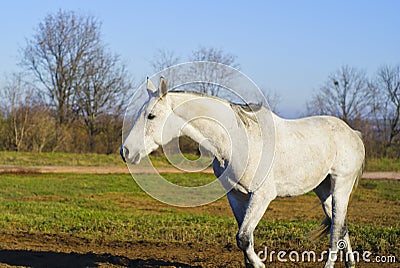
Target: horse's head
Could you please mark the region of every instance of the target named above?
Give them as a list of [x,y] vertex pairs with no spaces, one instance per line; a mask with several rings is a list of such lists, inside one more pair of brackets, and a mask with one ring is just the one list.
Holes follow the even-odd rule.
[[174,114],[169,101],[167,91],[167,84],[165,79],[161,77],[158,91],[149,78],[147,81],[147,89],[149,98],[143,105],[139,111],[131,129],[121,147],[120,152],[124,161],[135,164],[138,164],[142,158],[158,148],[158,147],[167,143],[177,136],[178,131],[176,131],[177,125],[182,119]]

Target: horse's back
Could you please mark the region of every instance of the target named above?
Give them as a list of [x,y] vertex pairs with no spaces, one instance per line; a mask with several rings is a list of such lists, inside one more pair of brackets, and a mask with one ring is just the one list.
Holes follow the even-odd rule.
[[334,170],[340,170],[340,172],[349,172],[361,166],[364,160],[364,147],[360,136],[344,122],[338,118],[327,116],[316,116],[293,120],[289,120],[279,119],[275,120],[276,124],[276,148],[273,171],[278,190],[282,189],[281,195],[295,195],[304,193],[310,191],[317,185],[329,174]]

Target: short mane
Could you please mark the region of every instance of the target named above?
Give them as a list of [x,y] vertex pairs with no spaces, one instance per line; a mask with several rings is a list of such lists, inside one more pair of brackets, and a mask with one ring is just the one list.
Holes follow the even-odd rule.
[[[254,122],[257,122],[257,118],[254,113],[257,112],[263,108],[261,107],[269,108],[259,103],[258,104],[254,103],[234,103],[224,99],[223,100],[228,102],[233,110],[237,116],[238,120],[238,124],[239,123],[239,119],[245,126],[250,126],[250,120]],[[216,98],[221,99],[221,98],[203,93],[192,91],[176,90],[177,91],[173,90],[168,92],[174,93],[191,94],[199,96],[204,97]]]
[[[259,111],[262,107],[266,107],[265,106],[259,103],[236,103],[223,99],[223,100],[228,102],[232,105],[230,106],[237,106],[242,109],[246,112],[255,112]],[[194,91],[175,90],[171,90],[170,93],[174,93],[193,94],[199,96],[206,97],[222,99],[222,98],[216,96],[205,94],[207,93],[202,93]]]

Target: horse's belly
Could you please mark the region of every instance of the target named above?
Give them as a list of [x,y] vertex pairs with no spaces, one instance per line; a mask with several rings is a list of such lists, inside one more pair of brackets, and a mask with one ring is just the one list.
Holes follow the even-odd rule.
[[[290,163],[287,161],[278,167],[275,166],[273,172],[274,180],[278,196],[292,196],[301,195],[310,191],[317,187],[326,177],[329,174],[333,159],[333,156],[327,155],[321,155],[320,158],[309,159],[304,159],[304,161],[294,161]],[[308,158],[309,156],[304,157]]]
[[282,197],[292,196],[296,196],[304,194],[316,188],[323,180],[326,176],[328,174],[316,177],[305,177],[300,179],[296,178],[288,178],[285,180],[281,180],[275,183],[276,190],[277,192],[277,196]]

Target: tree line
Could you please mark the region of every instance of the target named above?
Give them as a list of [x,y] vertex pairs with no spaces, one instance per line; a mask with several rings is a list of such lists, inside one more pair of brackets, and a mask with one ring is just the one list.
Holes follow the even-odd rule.
[[373,157],[389,157],[400,158],[400,65],[392,66],[380,66],[372,77],[367,77],[366,72],[360,69],[346,65],[341,67],[335,72],[330,75],[326,81],[307,103],[307,114],[312,115],[332,115],[340,118],[354,128],[360,130],[363,134],[368,156]]
[[116,144],[120,142],[120,136],[116,131],[122,127],[121,117],[128,94],[133,87],[132,82],[124,64],[118,55],[112,53],[101,38],[101,23],[93,17],[79,16],[73,12],[60,10],[56,13],[47,16],[38,26],[34,35],[26,42],[25,46],[21,51],[21,57],[20,61],[21,71],[8,76],[2,91],[1,116],[1,130],[0,145],[2,150],[31,151],[101,152],[106,153],[114,152]]
[[[124,112],[135,87],[132,77],[128,72],[124,63],[119,56],[111,52],[101,38],[101,22],[91,16],[81,16],[72,11],[60,10],[56,13],[47,15],[38,25],[33,36],[29,39],[21,50],[19,63],[21,70],[6,77],[5,84],[0,90],[0,150],[44,152],[45,151],[109,153],[117,153],[120,146]],[[220,49],[201,47],[188,56],[189,61],[201,60],[216,61],[228,65],[238,67],[235,56]],[[149,63],[155,72],[179,63],[181,59],[172,52],[160,49]],[[197,151],[196,146],[184,138],[183,143],[188,152]],[[202,93],[210,93],[210,89],[205,88]],[[213,75],[218,70],[213,70]]]
[[[135,87],[132,77],[120,56],[112,52],[101,38],[101,22],[90,16],[81,16],[71,11],[60,10],[56,13],[47,15],[38,25],[32,37],[28,39],[20,54],[20,72],[9,74],[5,79],[5,83],[0,90],[0,150],[44,152],[45,151],[109,153],[116,153],[121,143],[121,131],[125,109]],[[368,77],[363,70],[348,66],[343,66],[329,76],[326,81],[314,94],[307,103],[306,115],[332,115],[341,118],[352,127],[363,132],[368,155],[372,157],[400,157],[400,65],[380,67],[372,77]],[[221,49],[201,47],[192,52],[185,60],[192,61],[211,61],[225,64],[240,69],[236,56]],[[159,50],[149,62],[155,72],[184,61],[172,51]],[[219,88],[214,85],[199,84],[199,91],[213,95],[219,95]],[[189,140],[181,139],[182,147],[185,152],[198,153],[198,146]],[[266,92],[269,103],[273,110],[279,105],[280,95]],[[224,80],[229,79],[229,73],[220,73],[216,70],[208,70],[204,74]]]

